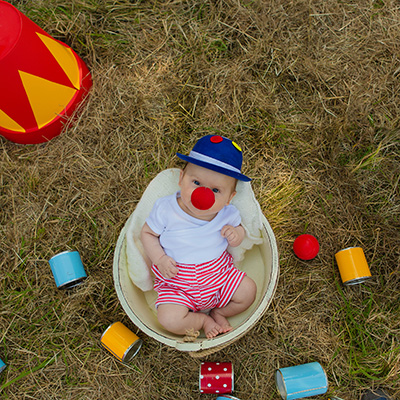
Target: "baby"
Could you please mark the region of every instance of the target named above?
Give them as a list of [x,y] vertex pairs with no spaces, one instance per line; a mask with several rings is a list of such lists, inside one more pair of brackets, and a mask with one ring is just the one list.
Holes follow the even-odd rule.
[[253,280],[234,266],[232,257],[227,251],[228,245],[235,247],[240,245],[245,236],[239,212],[230,202],[236,193],[236,180],[248,181],[252,180],[241,173],[242,155],[240,147],[234,142],[224,137],[209,134],[197,142],[188,156],[177,153],[178,157],[188,162],[185,168],[180,172],[179,183],[180,191],[174,194],[157,200],[141,231],[141,239],[146,253],[152,263],[152,270],[155,276],[154,289],[159,293],[156,303],[158,319],[165,329],[176,334],[183,335],[192,329],[196,331],[204,330],[207,339],[232,330],[227,318],[239,314],[248,308],[254,301],[256,293],[256,286]]

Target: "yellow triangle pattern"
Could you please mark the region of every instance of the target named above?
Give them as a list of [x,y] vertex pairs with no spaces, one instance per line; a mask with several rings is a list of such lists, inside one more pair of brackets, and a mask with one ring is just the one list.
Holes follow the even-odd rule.
[[7,129],[11,131],[21,132],[25,132],[25,129],[23,128],[11,118],[4,112],[0,109],[0,127]]
[[64,71],[76,89],[79,90],[80,88],[80,80],[79,67],[75,56],[70,48],[63,45],[51,38],[41,34],[37,32],[37,34],[47,48],[52,54],[61,67]]
[[57,115],[63,111],[72,99],[77,90],[22,71],[19,71],[20,76],[39,129],[55,119]]

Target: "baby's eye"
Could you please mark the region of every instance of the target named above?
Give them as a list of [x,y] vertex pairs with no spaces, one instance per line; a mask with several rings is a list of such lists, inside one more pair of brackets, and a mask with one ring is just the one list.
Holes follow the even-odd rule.
[[215,193],[219,193],[219,189],[215,188],[214,188],[211,190]]
[[200,186],[200,182],[196,180],[193,181],[193,182],[195,185]]

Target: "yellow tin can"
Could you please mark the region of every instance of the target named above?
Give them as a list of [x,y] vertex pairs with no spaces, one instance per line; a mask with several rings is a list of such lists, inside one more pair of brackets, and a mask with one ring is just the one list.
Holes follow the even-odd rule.
[[101,338],[101,342],[102,346],[112,353],[119,360],[124,363],[128,363],[138,352],[142,345],[142,340],[134,333],[123,324],[120,322],[115,322],[109,326],[103,334]]
[[359,247],[350,247],[340,251],[335,254],[336,261],[338,265],[341,277],[343,284],[348,285],[353,285],[361,283],[371,278],[371,274],[363,249]]

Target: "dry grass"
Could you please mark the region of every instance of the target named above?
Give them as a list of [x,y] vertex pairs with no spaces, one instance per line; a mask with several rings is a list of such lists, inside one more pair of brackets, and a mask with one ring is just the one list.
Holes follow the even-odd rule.
[[[121,365],[99,347],[99,337],[110,322],[120,320],[137,332],[120,307],[112,282],[113,249],[120,231],[150,180],[161,170],[176,165],[175,151],[186,152],[202,134],[218,131],[241,144],[246,160],[244,171],[254,178],[253,186],[265,214],[274,229],[280,251],[281,276],[273,304],[255,328],[229,347],[207,358],[212,361],[234,361],[236,397],[246,399],[278,399],[272,375],[277,367],[318,361],[327,369],[331,393],[346,400],[357,400],[365,387],[386,387],[395,399],[400,397],[399,215],[400,135],[399,51],[400,9],[397,0],[311,1],[174,1],[38,0],[12,2],[52,36],[70,45],[85,60],[93,74],[94,88],[76,123],[46,145],[22,146],[1,139],[1,193],[0,356],[9,366],[0,376],[1,396],[8,399],[196,399],[217,397],[200,395],[197,389],[199,360],[169,348],[139,333],[145,344],[130,368]],[[74,292],[57,292],[47,259],[66,248],[79,250],[90,278]],[[374,278],[367,283],[349,289],[342,286],[333,253],[356,244],[364,248]],[[306,232],[316,235],[322,247],[318,257],[309,263],[297,260],[290,249],[297,234]]]

